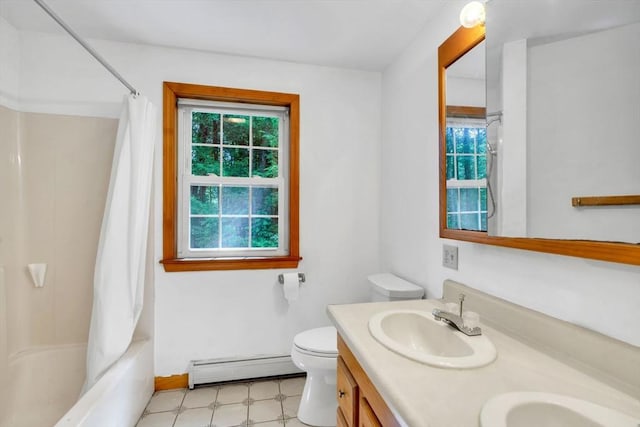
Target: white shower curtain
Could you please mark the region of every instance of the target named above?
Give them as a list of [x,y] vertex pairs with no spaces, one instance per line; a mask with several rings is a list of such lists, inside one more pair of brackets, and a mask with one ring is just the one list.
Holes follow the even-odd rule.
[[152,176],[154,141],[157,110],[144,96],[128,95],[124,101],[119,123],[109,186],[101,230],[95,267],[93,304],[87,353],[87,372],[83,392],[87,391],[126,350],[130,343],[143,306],[143,297]]

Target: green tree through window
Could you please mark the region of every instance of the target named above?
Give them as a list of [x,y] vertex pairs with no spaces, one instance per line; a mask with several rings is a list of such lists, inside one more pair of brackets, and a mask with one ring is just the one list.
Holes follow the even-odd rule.
[[[210,178],[211,183],[191,185],[189,233],[189,248],[197,250],[268,248],[279,248],[279,189],[277,183],[270,185],[259,185],[253,178],[277,179],[279,175],[280,118],[275,116],[229,113],[222,111],[195,111],[191,112],[191,175]],[[246,185],[237,182],[225,181],[223,177],[248,179]]]
[[486,173],[487,169],[486,156],[486,128],[483,122],[471,120],[466,121],[459,119],[448,121],[446,132],[446,162],[447,194],[447,228],[482,231],[487,231],[487,204]]

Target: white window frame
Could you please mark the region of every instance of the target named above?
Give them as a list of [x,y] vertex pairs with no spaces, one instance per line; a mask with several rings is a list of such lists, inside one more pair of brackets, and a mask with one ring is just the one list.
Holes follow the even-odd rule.
[[[456,178],[446,179],[446,190],[454,189],[458,191],[458,199],[460,202],[460,189],[466,189],[470,188],[479,190],[484,188],[486,192],[487,184],[487,178],[476,179],[460,180]],[[454,127],[477,128],[486,129],[486,120],[482,119],[468,118],[447,118],[446,123],[446,128]],[[458,205],[458,210],[454,212],[446,211],[447,218],[451,215],[457,215],[459,225],[461,222],[461,214],[478,214],[478,223],[481,224],[481,218],[482,214],[487,215],[487,210],[482,210],[481,199],[479,196],[477,210],[469,211],[462,211]],[[456,145],[454,141],[454,150],[453,157],[455,166],[457,163],[457,158],[460,156],[474,157],[476,172],[476,176],[478,169],[478,158],[481,154],[477,153],[477,145],[474,153],[457,154],[456,149]],[[451,153],[445,153],[445,165],[446,159]],[[455,173],[457,177],[457,167]]]
[[[288,200],[289,196],[289,111],[288,107],[199,100],[179,98],[178,103],[178,198],[177,254],[181,258],[238,259],[286,256],[289,251],[289,210]],[[277,117],[279,121],[278,166],[278,178],[253,177],[196,176],[191,174],[192,129],[192,112],[206,112],[220,114],[231,114],[266,117]],[[219,186],[219,205],[222,205],[222,186],[265,187],[278,187],[278,248],[227,248],[203,249],[190,247],[190,227],[191,185]],[[251,239],[251,218],[273,216],[251,215],[251,191],[250,193],[248,215],[221,215],[221,217],[247,217],[249,224],[249,239]],[[253,166],[252,158],[254,149],[263,149],[259,147],[253,147],[252,128],[250,128],[249,145],[237,146],[249,150],[249,169]],[[222,144],[224,131],[222,128],[220,144],[215,147],[236,147]]]

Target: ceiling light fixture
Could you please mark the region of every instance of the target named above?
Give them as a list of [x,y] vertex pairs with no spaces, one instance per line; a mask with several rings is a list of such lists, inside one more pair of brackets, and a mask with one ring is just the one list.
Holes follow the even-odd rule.
[[460,15],[460,22],[463,27],[470,28],[474,27],[477,25],[485,23],[486,14],[485,13],[485,8],[483,3],[479,1],[471,1],[462,8]]

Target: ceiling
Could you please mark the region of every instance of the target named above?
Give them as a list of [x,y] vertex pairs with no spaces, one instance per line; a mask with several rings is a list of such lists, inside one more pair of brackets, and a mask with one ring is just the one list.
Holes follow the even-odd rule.
[[[416,36],[442,7],[453,0],[45,0],[49,6],[72,28],[84,38],[90,38],[192,49],[313,64],[375,71],[384,69]],[[63,30],[32,0],[0,0],[0,15],[18,30],[62,34]]]

